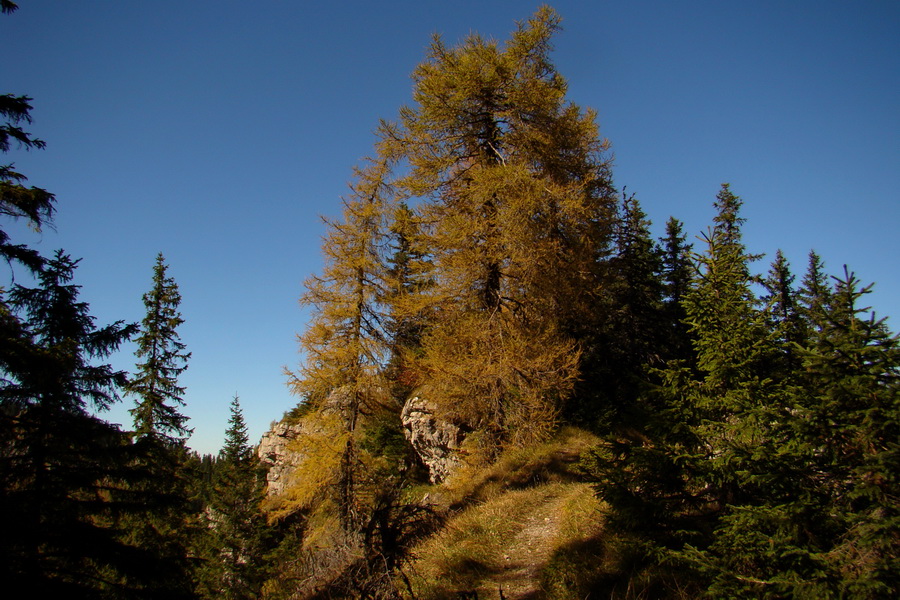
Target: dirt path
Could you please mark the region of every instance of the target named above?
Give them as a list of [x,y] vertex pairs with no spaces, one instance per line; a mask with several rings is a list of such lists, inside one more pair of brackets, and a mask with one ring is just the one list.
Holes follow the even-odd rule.
[[[516,535],[503,558],[505,563],[500,570],[480,586],[479,599],[499,598],[502,589],[502,597],[506,600],[535,600],[542,597],[540,586],[540,573],[552,556],[563,517],[563,507],[573,497],[584,492],[577,486],[564,486],[552,485],[547,487],[547,495],[544,501],[529,515],[523,518],[521,531]],[[518,514],[510,517],[517,518]]]

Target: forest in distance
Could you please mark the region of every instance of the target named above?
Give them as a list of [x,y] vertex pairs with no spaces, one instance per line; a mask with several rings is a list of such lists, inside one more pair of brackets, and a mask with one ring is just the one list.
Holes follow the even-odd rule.
[[[833,271],[814,251],[798,272],[778,250],[767,266],[742,243],[743,201],[728,183],[709,193],[716,216],[695,241],[675,216],[668,219],[663,237],[655,240],[639,199],[614,185],[610,144],[599,136],[595,113],[567,100],[567,83],[550,58],[561,17],[544,5],[501,42],[473,34],[453,47],[437,36],[413,74],[412,102],[378,125],[372,156],[355,171],[339,217],[327,221],[321,271],[307,279],[301,301],[312,317],[298,340],[305,361],[286,375],[298,402],[279,422],[303,432],[289,444],[295,462],[279,493],[271,491],[235,394],[223,448],[217,456],[193,454],[181,376],[190,363],[191,351],[181,340],[181,295],[162,252],[156,258],[143,299],[146,316],[138,323],[97,324],[76,283],[78,261],[62,250],[45,256],[0,229],[0,253],[18,277],[0,290],[0,573],[7,593],[70,598],[263,599],[644,598],[895,598],[900,592],[900,353],[898,338],[865,302],[870,288],[846,266]],[[586,491],[591,509],[564,515],[578,531],[555,545],[528,576],[534,588],[508,581],[469,541],[488,528],[479,516],[490,506],[544,506],[542,498],[571,498]],[[10,165],[0,165],[0,209],[7,222],[22,222],[37,230],[52,225],[57,199]],[[413,400],[426,402],[433,420],[459,432],[452,473],[438,476],[411,441],[403,417]],[[30,96],[0,95],[0,152],[45,145],[25,130],[33,117]],[[133,373],[115,369],[107,361],[127,339],[136,345]],[[130,402],[130,428],[104,421],[105,408]],[[0,0],[4,19],[17,10],[15,2]],[[516,555],[522,549],[512,544],[498,551]]]

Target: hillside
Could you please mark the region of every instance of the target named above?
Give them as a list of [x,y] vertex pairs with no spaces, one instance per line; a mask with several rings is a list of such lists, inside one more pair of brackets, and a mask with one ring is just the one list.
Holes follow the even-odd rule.
[[[403,596],[422,600],[466,597],[524,599],[581,597],[599,573],[603,519],[603,507],[579,467],[583,455],[599,442],[598,438],[578,428],[564,428],[546,443],[506,451],[489,464],[462,464],[442,483],[409,488],[404,502],[429,509],[438,516],[429,532],[399,556],[395,585]],[[290,450],[290,439],[303,430],[302,426],[292,429],[283,422],[274,425],[259,452],[268,456],[269,472],[277,475],[271,479],[269,506],[276,505],[301,458]]]
[[[452,517],[443,528],[412,550],[409,568],[416,598],[453,598],[465,593],[477,592],[479,599],[500,597],[519,600],[556,597],[576,579],[588,574],[560,572],[560,563],[570,549],[587,542],[600,533],[602,518],[599,505],[590,486],[583,483],[541,483],[528,488],[502,491],[491,499],[464,510]],[[548,585],[557,593],[549,594]]]

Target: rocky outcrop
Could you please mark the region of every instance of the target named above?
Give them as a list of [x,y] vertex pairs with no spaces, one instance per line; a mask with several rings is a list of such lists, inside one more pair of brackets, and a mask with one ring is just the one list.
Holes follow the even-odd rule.
[[[440,483],[460,465],[459,448],[465,437],[460,427],[438,416],[433,405],[419,394],[410,398],[403,407],[401,417],[406,437],[429,472],[431,483]],[[274,423],[269,431],[263,435],[257,450],[260,461],[267,470],[267,496],[271,497],[281,495],[290,483],[291,478],[303,459],[303,454],[293,442],[302,436],[321,434],[321,424],[315,419],[301,417],[298,419],[284,420]],[[341,403],[346,401],[348,394],[337,391],[331,394],[318,414],[327,415],[340,410]]]
[[462,430],[456,425],[438,417],[435,413],[434,406],[421,396],[413,396],[405,404],[402,410],[401,417],[407,439],[411,444],[422,461],[427,466],[432,483],[440,483],[460,465],[459,448],[465,436]]
[[273,496],[279,494],[283,491],[290,476],[299,463],[302,457],[299,453],[289,450],[289,445],[302,434],[304,429],[302,422],[289,423],[284,421],[273,423],[272,428],[263,435],[257,450],[260,461],[267,470],[267,496]]
[[280,495],[289,484],[291,476],[302,461],[304,456],[293,442],[302,436],[322,434],[323,429],[319,417],[340,413],[351,397],[346,390],[340,389],[332,392],[326,399],[318,411],[303,416],[282,420],[273,424],[270,430],[263,435],[257,451],[261,464],[267,469],[267,484],[266,495],[270,497]]

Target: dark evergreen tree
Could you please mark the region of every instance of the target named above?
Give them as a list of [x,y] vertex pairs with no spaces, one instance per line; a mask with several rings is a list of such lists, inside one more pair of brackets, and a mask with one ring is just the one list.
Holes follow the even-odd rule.
[[[24,175],[15,171],[13,164],[2,164],[0,168],[0,215],[11,220],[24,219],[30,228],[37,230],[52,221],[55,199],[48,191],[37,188],[27,188],[22,184],[26,179]],[[7,295],[0,292],[0,359],[8,373],[23,373],[32,368],[38,354],[30,335],[9,305]],[[11,148],[13,142],[26,149],[43,148],[45,142],[34,138],[18,126],[23,122],[31,123],[31,97],[6,94],[0,96],[0,118],[4,119],[0,127],[0,153],[6,154]],[[40,271],[44,262],[43,258],[35,251],[23,245],[13,243],[4,228],[0,226],[0,256],[12,266],[16,263],[22,264],[33,273]],[[15,3],[2,0],[2,14],[10,14],[18,8]]]
[[[3,522],[0,526],[0,560],[5,592],[14,596],[26,594],[42,597],[96,598],[131,598],[178,597],[166,583],[184,561],[172,562],[156,548],[134,543],[130,525],[144,521],[148,500],[145,484],[151,475],[136,455],[137,451],[126,435],[94,415],[118,400],[118,394],[126,382],[126,374],[101,363],[138,329],[120,322],[97,329],[85,303],[78,301],[79,287],[71,283],[77,262],[60,251],[49,261],[24,245],[14,244],[0,228],[0,257],[28,268],[37,280],[36,287],[14,286],[0,296],[0,510]],[[27,178],[10,164],[0,165],[0,216],[24,220],[36,231],[51,223],[56,198],[46,190],[23,185]],[[21,128],[31,121],[31,97],[8,94],[0,96],[0,152],[6,153],[15,145],[26,150],[44,148],[44,143]],[[17,4],[3,0],[0,4],[5,15],[16,10]]]
[[9,293],[9,302],[16,311],[23,316],[23,325],[31,334],[36,344],[56,360],[55,369],[33,385],[37,388],[31,398],[33,403],[53,406],[71,412],[85,411],[88,406],[98,410],[105,410],[118,400],[118,392],[127,381],[126,373],[113,370],[111,366],[91,364],[93,358],[106,358],[137,331],[137,325],[120,321],[100,329],[96,328],[87,303],[77,301],[80,287],[71,283],[78,262],[59,250],[38,275],[38,286],[32,289],[18,284]]
[[190,483],[187,468],[187,450],[183,444],[190,431],[186,426],[187,417],[180,413],[179,407],[184,405],[184,388],[178,384],[178,376],[186,369],[190,353],[186,353],[176,329],[184,322],[178,310],[180,296],[175,280],[167,276],[167,268],[163,256],[158,254],[154,268],[152,289],[142,297],[147,312],[138,334],[136,356],[144,361],[137,364],[137,372],[127,384],[126,392],[135,398],[135,407],[130,410],[134,421],[133,441],[134,469],[143,474],[142,480],[134,483],[128,491],[129,495],[142,497],[143,511],[123,516],[121,526],[126,530],[125,539],[128,543],[153,552],[167,563],[165,573],[155,578],[156,592],[167,598],[191,597],[193,586],[189,553],[192,535],[197,535],[197,519],[194,506],[190,499]]
[[635,404],[639,391],[647,379],[648,367],[660,367],[666,342],[663,309],[664,286],[660,274],[662,270],[661,253],[652,240],[649,229],[650,223],[635,196],[622,193],[614,235],[614,254],[603,263],[606,271],[596,310],[603,318],[597,320],[600,326],[582,336],[582,343],[585,348],[582,371],[582,381],[576,388],[576,401],[581,412],[589,414],[595,425],[605,432],[616,426],[630,427],[637,417]]
[[690,360],[693,354],[689,328],[686,322],[686,314],[683,301],[693,283],[693,265],[691,259],[692,244],[686,242],[687,237],[683,231],[683,224],[672,216],[666,223],[666,236],[660,240],[661,244],[662,277],[664,289],[663,312],[663,325],[666,332],[661,350],[665,360]]
[[798,367],[795,347],[805,345],[805,326],[802,319],[799,302],[799,292],[793,288],[794,277],[791,272],[789,263],[779,249],[767,275],[762,282],[767,293],[761,300],[765,305],[772,322],[770,326],[775,332],[781,342],[783,358],[782,376],[789,377]]
[[191,496],[195,502],[199,503],[200,509],[198,512],[202,511],[202,507],[208,504],[214,493],[213,486],[218,460],[217,455],[207,454],[201,455],[192,451],[188,453],[187,463],[185,468],[190,477],[191,485]]
[[138,370],[127,386],[128,393],[135,397],[136,406],[130,411],[134,420],[134,434],[137,439],[153,437],[167,445],[181,446],[192,431],[186,427],[187,417],[179,412],[179,407],[183,406],[185,389],[178,384],[178,376],[186,369],[190,354],[180,340],[177,329],[183,322],[178,309],[181,299],[176,282],[168,276],[164,256],[160,253],[157,257],[153,272],[153,288],[142,298],[147,312],[136,340],[138,346],[135,356],[145,359],[136,365]]
[[662,269],[661,256],[659,250],[652,241],[649,230],[651,223],[634,195],[627,195],[623,193],[620,212],[615,231],[615,254],[608,262],[614,274],[611,282],[619,288],[614,294],[620,301],[617,308],[622,313],[620,319],[623,342],[630,340],[633,347],[627,360],[634,364],[650,364],[658,361],[658,344],[656,338],[664,289],[659,274]]
[[47,597],[96,598],[141,597],[158,562],[157,556],[124,543],[116,526],[118,513],[135,507],[118,493],[129,486],[131,473],[126,468],[130,455],[127,440],[118,430],[88,413],[88,407],[101,411],[116,401],[127,374],[100,363],[137,329],[119,322],[97,329],[85,303],[78,301],[78,286],[71,283],[76,263],[60,251],[38,275],[38,287],[16,286],[8,296],[18,320],[6,313],[10,341],[14,340],[18,351],[4,354],[2,389],[3,508],[2,567],[5,588]]
[[241,600],[258,598],[266,575],[263,557],[266,551],[266,522],[260,508],[264,487],[257,458],[249,442],[247,429],[240,406],[239,399],[236,395],[230,404],[230,417],[224,445],[217,462],[213,485],[213,492],[206,513],[209,535],[203,544],[204,566],[200,569],[198,590],[203,597],[212,599]]
[[[31,227],[37,230],[51,221],[55,208],[55,196],[44,189],[22,185],[28,178],[15,170],[12,164],[0,165],[0,215],[14,219],[25,219]],[[0,126],[0,153],[7,153],[14,143],[25,149],[40,149],[46,146],[42,140],[33,137],[20,127],[20,123],[31,123],[31,97],[5,94],[0,96],[0,116],[5,120]],[[41,260],[37,253],[23,245],[12,243],[7,233],[0,228],[0,255],[7,260],[14,260],[22,263],[34,270],[40,268]],[[8,10],[4,7],[4,12],[11,12],[15,9]]]

